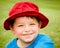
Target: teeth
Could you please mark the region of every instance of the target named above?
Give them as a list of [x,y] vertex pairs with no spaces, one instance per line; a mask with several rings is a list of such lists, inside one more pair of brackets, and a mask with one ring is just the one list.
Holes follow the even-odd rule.
[[32,33],[30,34],[23,34],[23,36],[28,35],[32,35]]
[[25,35],[29,35],[31,34],[27,34]]

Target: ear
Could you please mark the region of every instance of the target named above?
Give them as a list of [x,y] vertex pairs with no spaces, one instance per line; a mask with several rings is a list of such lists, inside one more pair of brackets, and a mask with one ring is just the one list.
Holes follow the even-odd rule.
[[15,34],[14,29],[11,25],[9,26],[12,33]]
[[42,22],[40,20],[39,25],[38,27],[41,28],[41,26]]

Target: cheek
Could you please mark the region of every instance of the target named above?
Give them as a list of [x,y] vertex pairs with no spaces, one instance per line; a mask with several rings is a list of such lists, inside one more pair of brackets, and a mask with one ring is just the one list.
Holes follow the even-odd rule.
[[16,36],[20,36],[22,34],[23,30],[24,29],[15,29],[15,31],[14,31]]
[[38,33],[39,28],[38,27],[34,27],[31,29],[34,33]]

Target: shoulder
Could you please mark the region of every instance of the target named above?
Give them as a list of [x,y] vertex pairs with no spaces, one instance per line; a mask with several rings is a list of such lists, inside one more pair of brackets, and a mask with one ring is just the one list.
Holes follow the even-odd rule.
[[48,35],[44,34],[40,34],[38,35],[40,39],[40,40],[45,41],[52,41],[52,40]]
[[17,38],[16,38],[12,40],[6,44],[5,48],[13,48],[16,44]]
[[44,34],[39,34],[37,38],[38,38],[37,41],[38,42],[35,47],[35,48],[39,48],[40,45],[41,47],[42,48],[54,48],[54,44],[51,38],[48,36]]
[[45,34],[38,34],[38,37],[37,35],[36,40],[43,41],[52,41],[52,39],[48,36]]

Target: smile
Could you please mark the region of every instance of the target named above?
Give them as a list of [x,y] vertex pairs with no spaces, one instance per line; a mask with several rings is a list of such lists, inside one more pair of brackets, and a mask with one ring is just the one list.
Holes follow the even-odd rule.
[[35,33],[32,33],[28,34],[23,34],[23,36],[29,36],[34,34]]

